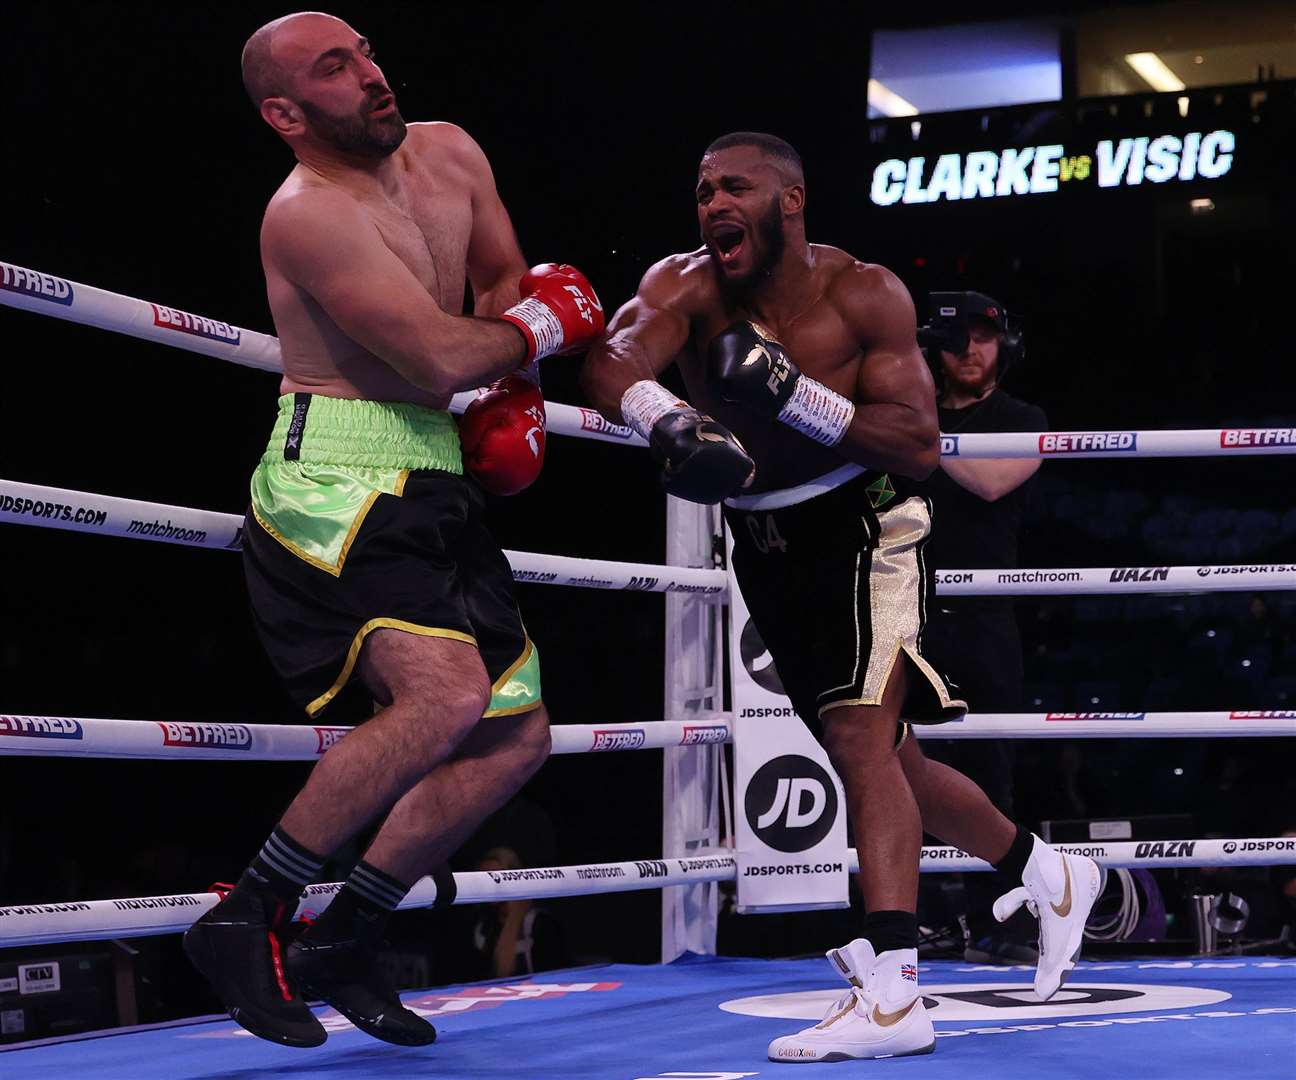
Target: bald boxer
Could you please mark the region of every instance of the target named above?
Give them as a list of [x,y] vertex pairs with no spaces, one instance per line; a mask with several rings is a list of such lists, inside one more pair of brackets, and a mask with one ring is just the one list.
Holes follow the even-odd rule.
[[[806,189],[800,156],[786,141],[764,133],[738,132],[716,140],[702,156],[695,191],[703,247],[654,264],[587,358],[582,377],[588,396],[609,419],[631,425],[650,442],[668,491],[701,502],[723,502],[734,543],[733,564],[744,598],[798,713],[819,736],[844,783],[866,909],[860,937],[828,955],[851,988],[818,1025],[770,1043],[770,1060],[802,1062],[921,1054],[934,1049],[933,1027],[918,993],[916,895],[922,828],[995,864],[1010,887],[996,915],[1029,903],[1042,919],[1037,992],[1050,997],[1074,962],[1099,879],[1092,861],[1059,854],[1005,818],[971,780],[923,757],[905,722],[936,723],[961,718],[967,709],[924,656],[921,635],[932,584],[922,553],[932,524],[928,504],[914,486],[933,472],[940,457],[934,384],[917,346],[914,305],[892,272],[805,238]],[[674,361],[693,404],[684,404],[655,380]]]
[[[545,264],[528,271],[484,154],[468,133],[449,123],[406,124],[368,40],[336,17],[309,12],[280,18],[253,33],[242,53],[243,82],[263,121],[291,148],[297,162],[265,209],[260,252],[284,366],[277,421],[253,478],[242,548],[253,615],[263,645],[294,699],[314,718],[353,680],[360,681],[381,709],[326,753],[232,892],[185,933],[184,948],[237,1022],[257,1036],[288,1046],[316,1046],[327,1036],[302,996],[324,999],[370,1036],[408,1046],[434,1041],[433,1025],[404,1008],[373,962],[384,924],[415,881],[447,858],[478,823],[514,793],[549,754],[548,720],[541,701],[538,657],[519,616],[509,565],[483,523],[483,490],[515,491],[535,476],[543,451],[543,410],[534,369],[537,359],[579,346],[602,331],[602,308],[588,281],[570,266]],[[282,936],[303,891],[330,854],[377,821],[377,835],[328,909],[289,945]],[[457,425],[445,408],[452,394],[496,381]],[[466,284],[474,295],[472,315],[462,310]],[[461,439],[478,479],[466,477]]]

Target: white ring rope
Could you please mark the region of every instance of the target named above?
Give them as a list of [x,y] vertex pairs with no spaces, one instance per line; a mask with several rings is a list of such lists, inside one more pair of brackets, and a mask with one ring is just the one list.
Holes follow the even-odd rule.
[[[128,538],[148,539],[199,547],[238,550],[241,546],[243,516],[0,480],[0,521]],[[719,598],[727,596],[729,579],[721,570],[601,560],[505,550],[516,580],[523,582],[633,591],[686,593]]]
[[[716,849],[716,854],[677,859],[658,859],[491,872],[454,873],[454,894],[441,905],[578,896],[736,880],[736,861],[728,849]],[[204,893],[0,907],[0,948],[84,940],[115,939],[181,932],[218,901],[217,893]],[[1162,869],[1208,866],[1266,866],[1296,863],[1296,839],[1287,837],[1237,839],[1109,842],[1053,845],[1062,852],[1087,855],[1106,867]],[[920,868],[923,872],[990,871],[990,865],[954,847],[923,847]],[[297,913],[322,911],[340,887],[340,882],[308,886]],[[436,905],[438,888],[432,878],[423,878],[398,906],[403,909]],[[844,854],[845,869],[853,873],[859,868],[854,850]]]
[[941,435],[941,456],[983,459],[1185,457],[1296,454],[1296,427],[1269,428],[1118,431],[975,433]]
[[1232,591],[1272,591],[1296,589],[1296,564],[1234,564],[1145,567],[1109,567],[1095,568],[940,570],[935,573],[938,596],[1031,595],[1173,594]]
[[[273,373],[282,373],[280,345],[277,337],[237,327],[231,324],[70,281],[0,261],[0,304],[127,335]],[[628,427],[611,423],[594,410],[558,403],[546,402],[546,428],[552,432],[613,443],[646,445],[645,441]],[[476,395],[469,392],[455,395],[450,408],[461,413]]]
[[[282,371],[278,339],[216,320],[78,283],[0,261],[0,304],[39,314],[141,338],[270,372]],[[969,458],[1082,458],[1222,456],[1296,453],[1296,428],[1282,428],[957,434],[942,436],[942,455]],[[627,427],[611,424],[593,410],[557,403],[546,403],[547,428],[554,433],[643,446],[645,441]],[[450,408],[460,412],[475,395],[457,394]]]
[[[151,760],[314,761],[352,729],[346,726],[255,724],[225,722],[155,721],[14,714],[0,714],[0,756],[29,756]],[[1296,711],[1238,711],[1226,712],[982,714],[970,714],[964,721],[913,728],[919,738],[944,739],[1012,738],[1017,739],[1273,737],[1296,737]],[[695,720],[593,725],[552,725],[552,754],[571,754],[718,744],[732,741],[731,716],[725,713],[699,714]]]
[[[133,500],[0,479],[0,518],[2,522],[231,550],[241,547],[242,516]],[[1072,595],[1238,591],[1270,591],[1296,589],[1296,566],[1283,564],[1128,568],[1124,567],[1008,570],[949,570],[936,572],[936,582],[941,596]],[[605,589],[659,592],[686,592],[726,600],[729,581],[721,570],[574,558],[548,554],[505,551],[517,581]]]
[[943,739],[1020,738],[1041,739],[1105,738],[1183,738],[1296,736],[1296,710],[1109,712],[1021,714],[968,714],[963,721],[933,725],[914,725],[911,730],[920,738]]
[[[24,755],[166,760],[315,761],[353,729],[345,726],[257,724],[177,721],[152,721],[0,714],[0,756]],[[731,727],[725,714],[700,714],[696,722],[660,721],[632,724],[552,725],[552,754],[575,754],[718,744],[731,740]]]

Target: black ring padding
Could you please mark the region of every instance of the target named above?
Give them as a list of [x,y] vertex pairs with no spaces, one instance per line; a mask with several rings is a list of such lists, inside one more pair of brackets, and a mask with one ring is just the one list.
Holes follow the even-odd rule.
[[446,908],[454,904],[457,897],[457,885],[453,874],[448,865],[443,863],[436,866],[432,869],[431,876],[436,886],[436,896],[432,908],[437,909]]

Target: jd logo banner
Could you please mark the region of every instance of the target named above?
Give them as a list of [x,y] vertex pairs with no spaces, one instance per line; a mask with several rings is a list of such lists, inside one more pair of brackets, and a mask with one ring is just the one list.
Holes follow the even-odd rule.
[[784,695],[786,692],[771,656],[753,621],[750,617],[746,622],[740,638],[739,649],[744,668],[758,686],[773,694]]
[[847,836],[844,793],[824,750],[792,708],[771,655],[748,610],[732,568],[732,537],[727,538],[730,555],[729,668],[732,684],[736,845],[735,857],[738,871],[737,910],[744,913],[840,908],[848,905]]
[[744,807],[749,824],[761,841],[776,850],[789,853],[801,852],[813,847],[825,838],[832,827],[837,815],[837,795],[831,776],[814,761],[800,755],[790,754],[775,758],[757,769],[747,788]]

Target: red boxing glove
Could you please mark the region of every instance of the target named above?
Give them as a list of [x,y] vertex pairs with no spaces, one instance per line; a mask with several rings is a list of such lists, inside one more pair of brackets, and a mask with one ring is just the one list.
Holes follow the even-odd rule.
[[508,376],[493,383],[487,392],[470,403],[458,422],[465,466],[483,488],[497,495],[513,495],[527,488],[539,475],[543,462],[545,443],[545,420],[544,401],[539,387],[529,380],[519,376]]
[[585,345],[602,334],[605,324],[603,308],[590,283],[580,271],[567,264],[544,263],[533,267],[524,274],[519,283],[521,301],[501,314],[501,318],[518,327],[527,342],[526,363]]

